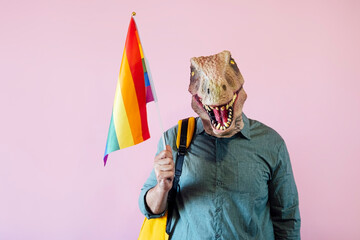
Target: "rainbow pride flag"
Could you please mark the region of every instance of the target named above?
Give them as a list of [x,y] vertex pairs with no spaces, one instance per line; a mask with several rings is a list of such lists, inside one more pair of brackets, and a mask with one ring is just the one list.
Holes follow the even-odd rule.
[[151,86],[145,59],[134,17],[132,16],[129,26],[124,50],[116,89],[114,102],[104,157],[104,166],[106,165],[108,154],[114,151],[135,145],[144,141],[150,137],[147,120],[146,102],[154,101],[155,92]]

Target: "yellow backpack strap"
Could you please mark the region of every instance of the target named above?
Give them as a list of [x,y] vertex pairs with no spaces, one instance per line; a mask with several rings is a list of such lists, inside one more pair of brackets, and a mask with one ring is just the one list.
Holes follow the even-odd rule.
[[168,198],[168,214],[166,228],[166,232],[169,236],[171,233],[171,228],[172,216],[175,204],[176,195],[179,188],[179,182],[182,171],[183,161],[184,163],[184,157],[189,146],[192,140],[193,135],[195,130],[195,117],[191,117],[186,119],[180,120],[178,123],[178,129],[176,145],[178,149],[175,165],[175,174],[172,188],[169,193]]
[[187,149],[189,146],[191,142],[195,128],[195,119],[194,117],[190,117],[182,120],[179,120],[178,125],[178,129],[176,145],[178,149],[182,151]]

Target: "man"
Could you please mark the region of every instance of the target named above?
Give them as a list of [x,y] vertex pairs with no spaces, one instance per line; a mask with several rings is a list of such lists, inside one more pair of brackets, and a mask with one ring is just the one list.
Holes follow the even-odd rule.
[[[192,107],[199,116],[196,120],[196,128],[192,142],[185,157],[182,174],[180,180],[180,189],[176,199],[176,207],[173,212],[170,239],[174,240],[183,239],[189,240],[196,239],[221,239],[225,240],[240,239],[300,239],[300,217],[298,205],[298,195],[286,146],[284,140],[272,129],[257,121],[248,119],[242,111],[247,95],[243,89],[244,80],[236,64],[229,51],[224,51],[215,55],[191,59],[191,73],[189,91],[192,95]],[[139,202],[140,209],[147,218],[161,217],[167,209],[167,197],[172,185],[174,177],[174,159],[176,159],[176,141],[177,127],[173,127],[164,134],[167,144],[166,151],[158,147],[158,151],[154,161],[154,169],[141,191]]]

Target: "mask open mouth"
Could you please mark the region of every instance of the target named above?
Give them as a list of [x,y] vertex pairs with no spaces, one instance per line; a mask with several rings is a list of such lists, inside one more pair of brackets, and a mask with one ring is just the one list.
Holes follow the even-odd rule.
[[235,93],[234,94],[232,99],[227,103],[223,105],[209,105],[203,104],[201,100],[197,95],[195,96],[196,100],[200,103],[209,116],[212,127],[217,130],[227,130],[231,125],[233,121],[234,102],[235,102],[240,90]]

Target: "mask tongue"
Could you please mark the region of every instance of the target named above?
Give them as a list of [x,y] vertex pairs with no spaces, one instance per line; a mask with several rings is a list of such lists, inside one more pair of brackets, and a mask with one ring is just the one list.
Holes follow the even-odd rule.
[[228,114],[228,110],[226,110],[225,106],[222,106],[218,111],[215,107],[213,110],[215,117],[216,121],[222,125],[220,126],[224,126],[225,124],[228,120],[227,118]]
[[228,112],[225,107],[222,107],[222,109],[220,109],[220,112],[222,120],[222,125],[226,125],[224,124],[229,120],[227,119],[228,113]]
[[219,110],[218,110],[214,108],[213,111],[215,116],[216,122],[221,123],[221,117],[219,113]]

